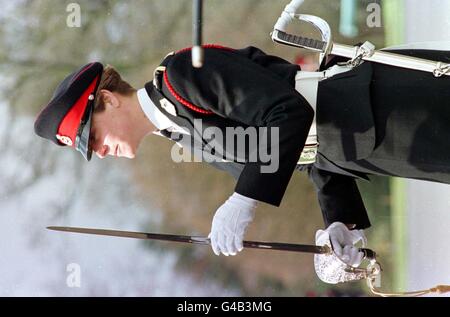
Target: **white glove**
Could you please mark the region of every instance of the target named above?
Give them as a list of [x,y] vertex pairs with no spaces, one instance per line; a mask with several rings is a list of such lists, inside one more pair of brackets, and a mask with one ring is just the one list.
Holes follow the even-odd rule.
[[[339,222],[335,222],[328,227],[325,231],[329,235],[335,254],[344,262],[349,265],[353,267],[357,267],[361,264],[364,254],[358,251],[358,247],[353,246],[360,241],[362,241],[362,246],[365,247],[367,243],[367,240],[364,234],[363,230],[349,230],[345,224]],[[321,234],[322,234],[323,230],[319,230],[316,234],[316,241]]]
[[243,249],[243,241],[245,232],[248,225],[254,218],[254,211],[257,204],[257,200],[252,199],[234,192],[229,198],[216,212],[213,218],[211,230],[209,237],[211,241],[211,245],[213,250],[216,255],[220,255],[221,252],[226,256],[231,255],[235,255]]

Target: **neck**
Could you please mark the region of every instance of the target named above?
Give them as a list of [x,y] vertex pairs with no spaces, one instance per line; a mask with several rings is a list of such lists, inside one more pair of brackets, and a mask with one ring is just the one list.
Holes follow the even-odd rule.
[[125,98],[129,98],[129,102],[131,106],[131,115],[136,123],[136,127],[142,136],[143,137],[158,130],[153,123],[149,120],[142,109],[137,96],[137,91],[134,91],[131,96]]

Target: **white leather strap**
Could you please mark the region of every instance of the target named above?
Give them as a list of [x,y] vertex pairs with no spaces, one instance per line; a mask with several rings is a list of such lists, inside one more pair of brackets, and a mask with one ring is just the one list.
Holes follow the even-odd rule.
[[314,110],[314,119],[309,131],[308,136],[299,160],[296,164],[310,164],[315,162],[319,143],[317,135],[316,118],[317,96],[319,81],[329,78],[337,74],[350,70],[351,66],[342,66],[336,65],[324,71],[320,72],[313,72],[301,71],[297,72],[295,79],[295,88],[308,102]]

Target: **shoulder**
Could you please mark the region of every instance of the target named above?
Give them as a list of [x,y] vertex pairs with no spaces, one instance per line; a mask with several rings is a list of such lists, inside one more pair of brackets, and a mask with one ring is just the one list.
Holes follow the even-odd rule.
[[[207,70],[211,67],[215,67],[233,59],[239,56],[239,50],[219,45],[203,45],[204,52],[204,56],[205,62],[203,68],[194,69],[198,71]],[[167,65],[170,71],[188,70],[192,70],[192,52],[191,48],[184,48],[174,53],[170,56],[170,60]]]
[[236,74],[241,74],[244,69],[251,69],[258,66],[240,50],[218,45],[204,45],[204,65],[200,68],[193,68],[192,63],[191,48],[186,48],[174,53],[169,59],[166,70],[168,78],[177,86],[181,86],[183,82],[189,82],[192,84],[207,84],[208,86],[213,82],[221,81],[226,79],[231,81],[235,80]]

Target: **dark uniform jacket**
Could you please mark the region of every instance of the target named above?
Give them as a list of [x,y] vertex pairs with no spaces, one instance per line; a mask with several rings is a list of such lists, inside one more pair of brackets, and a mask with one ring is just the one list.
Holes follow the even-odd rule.
[[[336,221],[355,224],[360,228],[370,227],[368,216],[356,184],[355,178],[369,179],[365,174],[396,175],[397,166],[390,171],[391,163],[403,158],[403,175],[398,176],[425,179],[429,172],[422,175],[417,174],[417,164],[409,164],[407,159],[412,143],[393,144],[397,139],[410,138],[414,131],[403,131],[403,135],[393,136],[389,134],[391,115],[402,110],[397,109],[401,98],[384,91],[386,83],[377,80],[377,76],[382,78],[388,70],[383,65],[364,63],[350,71],[320,82],[317,103],[317,130],[319,142],[319,152],[315,164],[297,166],[297,162],[306,139],[314,114],[310,105],[294,88],[294,79],[299,67],[277,57],[267,55],[253,46],[240,50],[205,48],[205,65],[199,69],[192,68],[190,50],[184,50],[166,58],[162,64],[167,70],[158,74],[152,82],[147,83],[145,87],[154,104],[175,123],[190,130],[193,148],[201,144],[203,151],[208,151],[202,132],[194,129],[194,119],[202,119],[202,129],[215,128],[225,131],[225,127],[279,127],[279,169],[274,173],[261,173],[262,162],[243,162],[241,158],[236,157],[233,162],[212,162],[214,166],[230,173],[237,179],[236,192],[254,199],[279,206],[291,176],[295,168],[306,171],[315,185],[326,225]],[[429,74],[401,69],[398,81],[403,76],[411,77],[426,86],[428,81],[423,81]],[[175,106],[176,112],[168,111],[160,99],[167,99]],[[395,81],[399,86],[397,93],[410,94],[408,86]],[[167,137],[177,141],[177,137],[166,131],[160,131]],[[441,83],[443,95],[450,90]],[[215,147],[213,155],[222,156]],[[420,125],[422,113],[415,124]],[[383,109],[383,97],[387,102]]]

